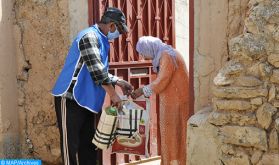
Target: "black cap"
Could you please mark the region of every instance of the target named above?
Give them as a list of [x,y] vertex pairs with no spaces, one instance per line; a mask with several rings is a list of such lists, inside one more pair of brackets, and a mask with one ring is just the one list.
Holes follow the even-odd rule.
[[128,29],[126,23],[126,18],[124,14],[120,9],[112,7],[108,7],[104,13],[101,19],[104,20],[115,22],[117,26],[120,33],[128,32]]

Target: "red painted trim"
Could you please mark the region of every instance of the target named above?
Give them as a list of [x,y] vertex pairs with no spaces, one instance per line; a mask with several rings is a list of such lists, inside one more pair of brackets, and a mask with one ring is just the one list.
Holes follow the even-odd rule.
[[88,24],[91,25],[93,24],[93,0],[88,0]]
[[176,47],[176,41],[175,26],[175,0],[172,0],[172,45],[175,49]]
[[194,99],[195,101],[194,94],[194,0],[189,0],[189,94],[190,98],[189,111],[189,117],[194,114]]

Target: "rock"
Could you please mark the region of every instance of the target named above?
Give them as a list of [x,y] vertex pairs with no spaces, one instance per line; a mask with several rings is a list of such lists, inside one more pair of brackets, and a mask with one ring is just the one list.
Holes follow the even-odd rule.
[[236,86],[252,87],[258,86],[263,84],[262,81],[261,81],[257,78],[253,76],[240,76],[242,77],[238,77],[235,83]]
[[270,102],[274,100],[276,95],[276,90],[275,85],[272,84],[269,90],[269,95],[268,102]]
[[266,7],[266,11],[263,13],[265,13],[265,17],[264,17],[268,22],[272,24],[273,23],[278,23],[279,21],[279,17],[278,19],[279,15],[279,8],[278,4],[275,3],[271,5]]
[[229,46],[230,54],[234,55],[235,56],[242,55],[240,56],[248,57],[252,59],[258,59],[266,55],[265,46],[266,39],[262,36],[258,35],[254,35],[250,33],[246,33],[242,36],[236,37],[230,40],[229,42]]
[[270,131],[269,140],[269,149],[274,150],[278,150],[279,148],[278,138],[278,134],[276,130],[277,129],[272,129],[271,133]]
[[214,125],[221,126],[230,123],[232,124],[236,124],[242,126],[249,125],[253,125],[257,123],[257,119],[255,113],[243,113],[233,112],[229,113],[225,112],[217,112],[215,111],[211,113],[208,118],[208,122]]
[[215,111],[211,113],[208,118],[208,122],[215,125],[219,126],[224,125],[230,122],[230,114],[228,113],[220,113]]
[[[209,112],[205,110],[200,110],[199,112],[195,114],[188,120],[187,125],[187,164],[198,165],[206,165],[204,164],[213,165],[222,165],[220,161],[220,144],[218,136],[218,127],[215,126],[207,122],[210,112]],[[208,149],[205,149],[205,145],[206,147]]]
[[221,147],[222,154],[223,153],[227,155],[234,155],[236,152],[233,146],[228,144],[223,144]]
[[216,77],[215,77],[213,81],[216,86],[223,86],[232,84],[234,81],[231,79],[227,78],[224,74],[220,73],[218,73]]
[[221,134],[221,138],[224,143],[232,144],[247,147],[252,147],[257,148],[262,150],[267,151],[267,140],[266,133],[264,130],[254,127],[250,127],[244,126],[246,127],[236,126],[222,126],[224,127],[220,128]]
[[240,34],[239,33],[243,31],[245,13],[247,12],[248,2],[250,0],[245,0],[239,1],[240,0],[236,1],[232,1],[229,3],[228,4],[228,12],[227,17],[228,25],[227,23],[228,38],[231,38],[236,36]]
[[231,113],[230,115],[231,123],[234,124],[242,126],[247,125],[255,125],[257,123],[257,119],[255,113],[250,113],[251,112],[247,113]]
[[257,150],[252,154],[251,158],[251,162],[253,165],[257,163],[258,163],[261,158],[263,154],[263,151],[259,150]]
[[279,108],[279,101],[274,101],[273,104],[274,107]]
[[236,154],[232,156],[233,155],[223,155],[221,158],[221,159],[224,164],[225,165],[250,165],[249,157],[246,153],[242,152],[240,152],[236,153]]
[[279,154],[277,153],[278,154],[274,153],[265,153],[260,161],[257,165],[278,165],[279,163]]
[[258,123],[260,124],[262,128],[267,129],[268,129],[272,121],[272,116],[277,112],[277,108],[276,108],[270,104],[269,103],[265,103],[257,110],[256,114]]
[[234,82],[232,78],[231,80],[230,77],[233,75],[238,75],[244,69],[242,64],[236,61],[232,60],[231,60],[223,67],[222,68],[214,79],[213,81],[215,85],[220,86],[232,84]]
[[[257,7],[252,9],[251,11],[248,18],[245,21],[245,27],[246,27],[248,32],[250,32],[254,34],[258,34],[263,32],[264,30],[265,24],[266,26],[266,21],[262,19],[261,13],[263,10],[264,9],[263,6],[259,6],[258,3],[259,0],[250,0],[249,2],[250,6],[258,5],[257,6]],[[260,0],[262,1],[264,0]]]
[[272,54],[268,56],[268,62],[274,66],[274,67],[278,68],[279,66],[279,54]]
[[275,121],[275,127],[278,133],[279,131],[279,119],[278,117]]
[[245,74],[257,77],[267,77],[271,76],[273,67],[269,63],[265,62],[257,62],[247,69],[247,73]]
[[243,65],[237,61],[233,60],[230,61],[224,65],[224,66],[220,71],[220,73],[224,74],[226,76],[236,75],[242,72],[244,69]]
[[260,77],[261,75],[259,69],[261,63],[259,62],[254,64],[248,68],[247,69],[246,74],[249,75],[257,77]]
[[260,77],[260,62],[259,62],[255,64],[254,64],[248,68],[247,69],[246,74],[252,76],[256,77]]
[[217,88],[213,88],[212,92],[215,97],[224,98],[230,98],[234,99],[241,98],[252,98],[259,97],[263,96],[266,97],[268,93],[267,89],[261,88],[257,88],[239,87],[219,87]]
[[279,41],[278,41],[274,42],[274,44],[273,50],[274,51],[270,52],[270,54],[273,53],[278,54],[279,52]]
[[249,110],[251,107],[251,105],[249,101],[239,100],[215,100],[214,103],[217,109],[220,110],[240,110],[238,111]]
[[245,27],[246,27],[248,32],[250,32],[254,34],[259,34],[259,31],[256,25],[253,21],[251,17],[249,17],[245,19],[244,24],[245,22]]
[[261,63],[259,64],[259,68],[260,76],[263,77],[267,77],[271,75],[272,73],[272,66],[267,63]]
[[257,97],[259,98],[255,98],[251,99],[251,104],[254,105],[262,105],[263,102],[261,97]]
[[273,34],[273,38],[277,41],[279,41],[279,28],[277,26],[276,30],[274,30]]
[[274,83],[279,84],[279,69],[274,69],[272,75],[270,79],[270,81]]
[[187,123],[192,127],[198,127],[199,125],[203,125],[207,123],[208,118],[210,114],[210,112],[211,114],[213,110],[211,106],[207,106],[209,107],[206,107],[202,109],[196,113],[192,116],[190,118]]
[[[277,41],[272,40],[268,40],[266,43],[265,47],[267,55],[279,53],[276,51],[275,52],[276,45],[277,47],[276,43]],[[265,58],[264,60],[268,63],[268,62]],[[273,67],[275,67],[271,65],[271,64],[269,65]],[[269,27],[271,27],[270,25]],[[269,35],[268,33],[267,35]],[[272,35],[271,33],[270,35]]]
[[[272,2],[269,4],[264,4],[266,5],[261,4],[254,7],[249,16],[253,21],[256,26],[257,24],[257,28],[259,28],[260,32],[264,31],[262,29],[264,25],[265,27],[267,23],[272,23],[270,24],[277,23],[278,23],[279,19],[278,18],[279,9],[277,4],[275,3],[277,2]],[[267,1],[260,0],[262,2],[266,3]]]
[[40,4],[44,4],[49,0],[31,0],[34,2]]
[[[268,35],[273,35],[275,30],[276,30],[277,26],[276,24],[268,24],[264,27],[265,29],[265,34]],[[272,42],[274,41],[272,40],[271,40]]]

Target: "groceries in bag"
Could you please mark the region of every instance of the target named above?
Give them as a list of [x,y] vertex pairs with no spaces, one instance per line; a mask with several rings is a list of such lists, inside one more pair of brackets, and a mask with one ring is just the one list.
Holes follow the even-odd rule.
[[118,110],[114,107],[108,106],[110,107],[105,108],[102,112],[97,128],[94,136],[92,142],[93,143],[99,148],[103,150],[109,148],[115,139],[115,135],[116,127],[118,122],[117,113],[118,115]]

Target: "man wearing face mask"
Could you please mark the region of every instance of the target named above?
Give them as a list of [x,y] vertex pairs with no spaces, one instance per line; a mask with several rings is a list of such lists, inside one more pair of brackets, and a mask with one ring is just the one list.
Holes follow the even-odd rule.
[[60,134],[61,148],[61,155],[65,165],[74,165],[78,164],[85,165],[92,165],[96,164],[96,148],[92,142],[92,139],[95,132],[94,122],[96,121],[95,115],[101,111],[106,92],[110,97],[111,100],[117,107],[121,102],[119,95],[115,92],[114,85],[118,85],[122,90],[124,94],[129,95],[133,88],[129,83],[114,76],[108,73],[108,54],[110,46],[108,41],[118,38],[120,34],[127,33],[126,18],[122,11],[116,8],[108,8],[104,13],[100,22],[80,32],[74,40],[70,49],[63,68],[51,93],[55,96],[55,107]]

